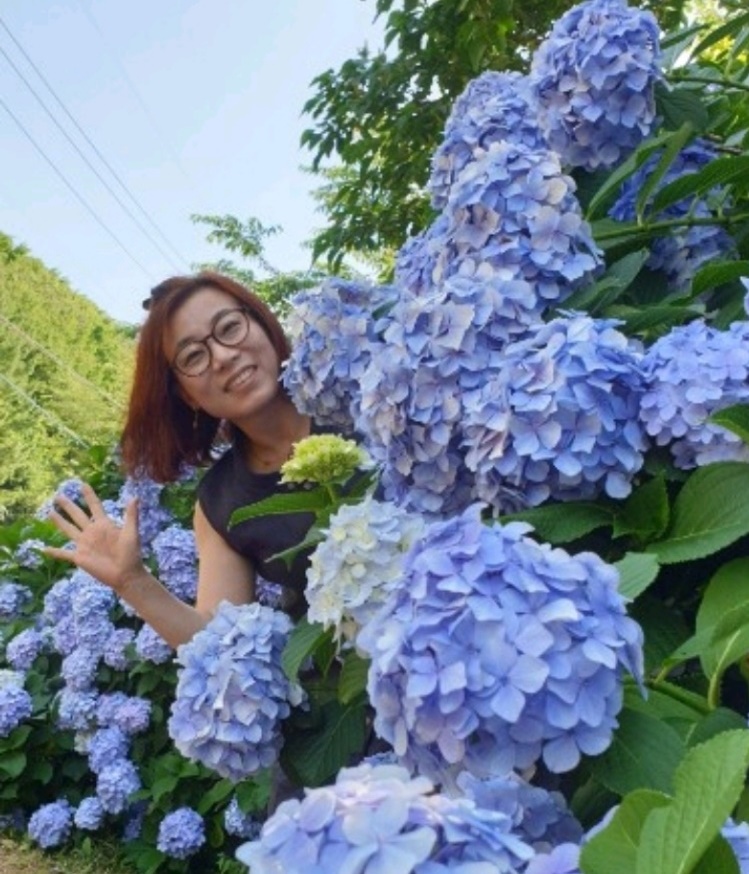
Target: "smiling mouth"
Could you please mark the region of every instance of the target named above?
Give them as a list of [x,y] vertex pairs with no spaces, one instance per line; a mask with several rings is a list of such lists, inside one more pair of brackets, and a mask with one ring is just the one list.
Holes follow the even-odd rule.
[[240,387],[251,380],[253,378],[257,368],[253,365],[248,365],[240,370],[228,380],[224,387],[224,391],[228,392],[235,388]]

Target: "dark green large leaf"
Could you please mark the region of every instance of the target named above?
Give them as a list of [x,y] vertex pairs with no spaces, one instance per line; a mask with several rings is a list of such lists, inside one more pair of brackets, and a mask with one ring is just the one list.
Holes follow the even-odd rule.
[[565,543],[579,538],[599,528],[613,524],[613,511],[602,505],[583,501],[558,504],[551,504],[500,517],[501,522],[518,520],[527,522],[532,525],[540,538],[551,543]]

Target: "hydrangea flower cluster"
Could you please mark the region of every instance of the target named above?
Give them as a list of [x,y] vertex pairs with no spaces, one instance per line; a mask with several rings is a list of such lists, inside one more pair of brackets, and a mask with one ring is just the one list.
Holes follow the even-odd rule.
[[151,717],[152,705],[150,700],[137,696],[130,696],[122,692],[116,692],[99,695],[96,700],[96,719],[100,727],[110,727],[115,726],[128,735],[138,734],[146,730],[149,726]]
[[279,871],[295,874],[314,870],[334,874],[352,871],[390,872],[428,874],[453,870],[490,870],[499,874],[515,874],[533,854],[532,849],[511,833],[511,821],[505,814],[480,808],[468,799],[453,799],[434,793],[432,783],[424,777],[412,778],[403,767],[362,765],[356,768],[343,769],[332,786],[306,790],[304,799],[283,802],[264,825],[258,840],[242,845],[236,855],[255,874],[268,874]]
[[201,815],[191,808],[182,807],[166,815],[159,825],[157,847],[160,851],[173,858],[180,859],[186,859],[198,852],[206,841],[205,828],[205,823]]
[[239,607],[223,601],[211,621],[187,643],[178,649],[177,660],[182,667],[168,725],[169,733],[178,749],[188,758],[199,760],[222,776],[237,781],[271,765],[276,759],[281,745],[280,722],[290,713],[290,707],[301,702],[302,690],[287,680],[279,660],[292,624],[288,616],[257,604]]
[[531,329],[526,339],[507,346],[501,360],[485,373],[480,387],[463,392],[466,463],[476,475],[476,495],[501,509],[513,511],[525,505],[536,506],[551,497],[559,499],[591,498],[603,491],[611,497],[622,498],[630,494],[632,477],[642,468],[647,441],[637,418],[644,386],[639,354],[611,320],[598,320],[574,314]]
[[102,825],[106,816],[106,812],[99,798],[95,796],[91,796],[83,799],[75,810],[74,819],[74,823],[77,827],[86,831],[97,831]]
[[554,848],[548,853],[542,853],[533,858],[523,874],[582,874],[579,866],[580,852],[580,847],[573,843],[565,843]]
[[623,0],[589,0],[570,9],[556,22],[549,35],[533,56],[531,78],[538,107],[538,120],[551,148],[560,154],[564,164],[592,171],[600,167],[611,168],[626,158],[654,129],[656,121],[655,84],[662,77],[658,24],[652,13],[629,8]]
[[47,519],[49,515],[55,508],[54,500],[56,496],[61,495],[76,503],[82,502],[82,489],[83,483],[78,477],[65,480],[58,485],[54,496],[45,501],[38,509],[36,515],[40,519]]
[[36,538],[31,538],[23,541],[17,547],[14,558],[19,567],[31,570],[39,569],[43,562],[43,558],[41,551],[48,545],[40,539]]
[[171,660],[174,655],[174,650],[150,625],[144,624],[138,632],[135,638],[135,647],[137,655],[142,659],[157,664],[163,664]]
[[161,496],[164,486],[145,476],[127,478],[119,493],[118,504],[123,511],[132,499],[138,499],[138,524],[141,547],[144,555],[150,555],[151,543],[161,530],[173,523],[173,517],[167,509],[161,506]]
[[330,434],[308,436],[294,445],[293,455],[281,467],[281,482],[286,483],[344,483],[360,468],[366,467],[369,462],[365,452],[354,441]]
[[253,840],[258,837],[262,826],[261,822],[253,816],[242,811],[235,796],[231,800],[224,812],[224,825],[225,829],[228,834],[248,840]]
[[[367,363],[369,345],[375,342],[373,312],[389,305],[395,298],[396,290],[389,286],[377,286],[331,278],[318,288],[295,295],[287,326],[294,350],[285,365],[282,378],[284,386],[300,411],[313,417],[319,424],[336,426],[350,433],[353,423],[351,410],[358,398],[357,384],[360,372]],[[335,343],[330,342],[331,335],[336,337]]]
[[16,618],[31,604],[33,597],[33,593],[27,586],[13,582],[9,580],[0,580],[0,619],[12,619]]
[[648,434],[653,437],[657,445],[669,445],[677,467],[689,469],[718,461],[749,461],[749,450],[737,435],[707,420],[714,413],[724,407],[749,401],[749,322],[734,322],[725,332],[696,319],[687,325],[676,327],[659,339],[647,350],[643,361],[646,389],[641,402],[640,417]]
[[403,584],[379,614],[358,634],[357,645],[372,657],[367,690],[376,713],[375,730],[402,757],[427,773],[457,765],[479,776],[502,776],[512,769],[527,768],[542,757],[549,770],[559,773],[575,767],[583,754],[596,755],[609,747],[622,703],[621,676],[624,670],[642,677],[642,631],[627,615],[617,588],[618,572],[592,552],[571,555],[525,536],[531,527],[522,523],[488,526],[482,523],[478,506],[472,506],[459,517],[432,524],[406,557]]
[[[650,256],[646,264],[651,270],[660,270],[665,274],[669,288],[677,292],[688,290],[695,273],[705,264],[712,260],[735,257],[735,245],[731,236],[718,225],[703,224],[692,226],[686,224],[681,227],[668,227],[668,233],[655,239],[650,245]],[[649,200],[648,205],[660,189],[679,178],[698,172],[718,157],[715,149],[707,140],[696,140],[681,151],[659,182]],[[702,219],[714,218],[717,211],[729,205],[723,188],[717,185],[705,198],[687,197],[669,206],[652,218],[657,220]],[[637,198],[643,186],[656,167],[661,154],[655,154],[623,183],[618,198],[609,211],[611,217],[623,222],[635,220]]]
[[197,593],[197,552],[194,532],[179,525],[171,525],[160,532],[153,540],[151,546],[157,563],[159,579],[171,592],[183,601],[193,603]]
[[9,684],[0,687],[0,738],[5,738],[26,719],[31,716],[33,705],[32,699],[28,692],[20,685]]
[[138,771],[134,763],[125,757],[114,760],[104,765],[97,774],[96,789],[96,794],[104,810],[109,813],[116,814],[121,813],[127,808],[129,797],[140,789],[142,785]]
[[[358,504],[344,505],[331,517],[326,537],[313,552],[307,574],[306,598],[309,606],[307,616],[310,621],[340,628],[344,620],[353,620],[357,627],[368,621],[400,580],[404,555],[425,528],[423,518],[370,497]],[[352,634],[344,628],[347,637]]]
[[504,140],[524,145],[532,149],[549,148],[536,120],[537,109],[528,78],[516,72],[500,72],[488,71],[470,82],[464,92],[457,99],[446,123],[442,142],[432,158],[432,170],[428,186],[434,208],[442,210],[447,204],[453,184],[463,168],[493,143]]
[[50,849],[61,845],[66,841],[72,828],[74,809],[66,799],[61,800],[43,805],[33,813],[29,820],[28,827],[28,836],[43,849]]
[[448,217],[443,211],[426,230],[409,238],[397,252],[394,264],[394,276],[396,285],[408,295],[420,296],[434,291],[436,282],[435,273],[438,261],[440,243],[450,224]]
[[26,671],[30,669],[38,655],[46,648],[48,636],[34,628],[27,628],[15,635],[7,644],[5,655],[7,661],[15,670]]

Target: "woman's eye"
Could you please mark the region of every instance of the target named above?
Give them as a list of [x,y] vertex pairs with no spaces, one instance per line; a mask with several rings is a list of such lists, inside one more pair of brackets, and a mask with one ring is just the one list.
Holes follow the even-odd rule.
[[216,331],[217,337],[222,340],[229,339],[236,336],[241,332],[242,326],[242,322],[240,318],[236,317],[232,317],[220,322],[217,326]]
[[201,347],[197,347],[185,351],[180,357],[179,366],[184,369],[188,369],[200,366],[205,359],[206,354],[206,350]]

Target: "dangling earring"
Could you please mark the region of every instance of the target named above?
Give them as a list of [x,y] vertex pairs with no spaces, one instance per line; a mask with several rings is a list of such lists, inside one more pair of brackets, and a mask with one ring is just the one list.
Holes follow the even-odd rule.
[[196,407],[193,412],[194,412],[192,427],[194,432],[198,429],[200,409]]

